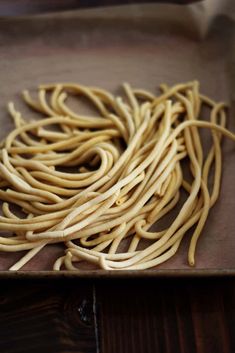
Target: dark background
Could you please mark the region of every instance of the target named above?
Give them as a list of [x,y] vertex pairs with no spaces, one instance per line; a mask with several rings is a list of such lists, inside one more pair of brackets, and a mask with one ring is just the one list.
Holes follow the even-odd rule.
[[235,291],[234,279],[229,278],[186,278],[127,280],[122,279],[110,280],[85,281],[77,278],[69,279],[33,279],[2,279],[0,293],[0,353],[29,353],[33,352],[74,353],[98,352],[103,353],[172,353],[184,352],[217,353],[224,353],[235,352],[235,305],[234,301]]

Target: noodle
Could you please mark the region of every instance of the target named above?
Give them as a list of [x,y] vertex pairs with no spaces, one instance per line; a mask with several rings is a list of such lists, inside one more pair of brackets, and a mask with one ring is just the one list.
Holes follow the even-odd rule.
[[[81,261],[89,262],[105,270],[141,270],[157,266],[175,255],[184,237],[191,237],[188,252],[189,266],[194,266],[197,245],[210,211],[219,196],[222,170],[221,144],[223,135],[235,141],[235,134],[226,129],[225,103],[216,102],[200,93],[199,82],[195,81],[169,87],[165,83],[160,86],[162,92],[159,96],[142,89],[133,89],[127,82],[123,85],[124,97],[117,97],[103,89],[70,83],[39,86],[38,99],[32,99],[28,91],[23,91],[23,98],[26,104],[40,115],[40,119],[28,121],[15,108],[12,102],[7,106],[15,127],[1,143],[0,162],[0,198],[3,202],[0,220],[0,230],[13,234],[0,237],[0,251],[8,252],[29,251],[9,269],[18,271],[44,248],[60,242],[66,252],[54,262],[54,270],[66,269],[76,271]],[[76,100],[81,96],[85,97],[87,102],[96,110],[96,114],[86,115],[73,111],[69,104],[71,96]],[[200,132],[201,127],[211,131],[212,143],[208,153],[203,150]],[[202,110],[205,105],[210,108],[210,121],[201,120]],[[187,165],[192,181],[186,179],[182,160]],[[165,226],[159,228],[160,221],[164,221]],[[209,177],[212,173],[212,183]]]

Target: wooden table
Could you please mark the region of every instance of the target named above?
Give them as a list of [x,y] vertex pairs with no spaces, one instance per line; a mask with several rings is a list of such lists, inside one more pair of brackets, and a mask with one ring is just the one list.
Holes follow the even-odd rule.
[[33,279],[2,279],[0,293],[0,353],[54,352],[59,353],[91,352],[110,353],[145,353],[150,352],[175,353],[179,352],[222,353],[235,352],[235,280],[231,278],[186,278],[115,280],[84,280],[76,278],[69,279]]

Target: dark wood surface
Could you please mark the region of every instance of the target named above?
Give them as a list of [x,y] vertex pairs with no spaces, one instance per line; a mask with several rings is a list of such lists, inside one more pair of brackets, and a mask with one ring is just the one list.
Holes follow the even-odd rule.
[[99,318],[99,329],[101,348],[101,353],[132,352],[140,352],[175,353],[179,352],[222,353],[235,352],[235,309],[234,300],[235,288],[233,280],[189,280],[175,280],[168,280],[141,282],[121,282],[110,285],[109,283],[99,285],[97,289],[97,299]]
[[54,352],[58,353],[67,352],[96,352],[96,340],[93,311],[93,290],[92,285],[83,286],[73,281],[68,282],[50,281],[43,282],[25,281],[1,281],[0,298],[0,353]]
[[136,280],[112,280],[87,281],[74,279],[34,280],[1,280],[0,295],[0,353],[11,353],[47,352],[56,353],[84,352],[117,353],[146,353],[150,352],[163,353],[211,353],[231,353],[235,351],[235,280],[231,278],[211,279],[187,278]]

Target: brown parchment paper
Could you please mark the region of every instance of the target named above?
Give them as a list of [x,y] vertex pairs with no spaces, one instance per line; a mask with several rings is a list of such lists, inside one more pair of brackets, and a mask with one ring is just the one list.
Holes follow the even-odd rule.
[[[188,6],[166,5],[159,5],[131,6],[100,9],[14,19],[0,19],[0,135],[1,139],[11,129],[13,125],[6,111],[6,103],[12,99],[18,108],[30,119],[30,113],[23,105],[20,98],[20,92],[24,89],[34,89],[41,83],[72,81],[93,86],[99,86],[115,92],[120,91],[120,84],[125,81],[130,82],[132,86],[156,91],[159,84],[163,82],[170,84],[196,79],[201,82],[201,91],[217,100],[227,100],[231,105],[228,127],[235,131],[235,120],[233,102],[235,82],[233,72],[234,53],[233,42],[233,21],[224,15],[215,17],[214,13],[207,18],[201,4]],[[196,269],[235,269],[235,145],[225,139],[223,146],[224,163],[223,168],[223,178],[220,199],[211,211],[197,247],[196,260]],[[63,253],[62,246],[54,245],[46,248],[23,268],[23,270],[50,270],[56,257]],[[190,235],[189,231],[176,255],[158,268],[163,269],[185,269],[190,271],[187,261],[187,252]],[[5,270],[21,257],[23,253],[0,253],[0,270]],[[209,136],[208,131],[204,136]]]

